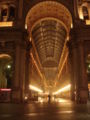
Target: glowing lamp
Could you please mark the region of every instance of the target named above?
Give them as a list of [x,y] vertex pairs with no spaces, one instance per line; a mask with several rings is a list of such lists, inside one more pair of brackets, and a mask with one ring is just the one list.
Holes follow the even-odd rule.
[[69,85],[65,86],[65,87],[60,89],[57,91],[53,93],[53,95],[60,94],[58,93],[69,91],[71,87],[70,83]]
[[41,93],[42,93],[44,92],[40,89],[34,86],[30,85],[29,84],[29,88],[34,91]]

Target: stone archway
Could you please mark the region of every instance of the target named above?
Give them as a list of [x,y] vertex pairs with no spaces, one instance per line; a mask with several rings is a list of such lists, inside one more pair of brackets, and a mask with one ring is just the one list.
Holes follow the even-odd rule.
[[8,54],[0,54],[0,102],[10,102],[11,100],[12,85],[13,72],[12,68],[13,70],[13,62],[12,57]]
[[10,55],[6,54],[0,54],[0,88],[11,88],[11,84],[12,74],[12,62],[13,64],[12,57]]
[[[68,50],[66,46],[66,44],[69,39],[69,34],[71,27],[72,21],[72,17],[70,12],[65,6],[58,2],[52,1],[45,1],[37,4],[31,8],[27,15],[26,20],[27,29],[29,33],[30,37],[30,42],[32,42],[33,48],[36,54],[36,57],[37,59],[35,63],[36,63],[40,64],[37,66],[40,66],[42,71],[41,73],[43,77],[43,79],[47,79],[45,81],[45,87],[49,90],[45,92],[52,92],[51,87],[52,86],[54,87],[56,79],[59,79],[60,77],[63,66],[68,58]],[[30,53],[33,54],[33,53],[34,52]],[[64,59],[65,57],[65,61]],[[43,75],[44,73],[44,77]]]

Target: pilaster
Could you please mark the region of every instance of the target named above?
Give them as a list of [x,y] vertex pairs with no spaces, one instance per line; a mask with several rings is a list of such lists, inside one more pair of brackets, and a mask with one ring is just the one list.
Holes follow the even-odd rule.
[[80,84],[79,91],[80,103],[87,103],[88,95],[88,83],[87,78],[85,65],[84,52],[84,46],[83,45],[84,43],[85,42],[81,41],[80,40],[78,48],[79,50],[79,57],[80,55],[79,60],[80,64],[79,65],[80,69],[79,73],[80,77]]
[[26,63],[25,71],[26,69],[25,74],[26,72],[25,85],[25,94],[28,94],[29,92],[29,87],[31,75],[30,73],[31,69],[31,63],[32,65],[31,61],[30,52],[32,45],[33,44],[29,43],[27,45],[26,58],[25,65]]
[[72,78],[72,92],[74,92],[73,95],[75,94],[75,101],[78,103],[87,103],[88,93],[88,85],[86,71],[85,65],[85,61],[84,56],[85,56],[84,51],[84,45],[83,47],[84,42],[84,38],[82,39],[81,39],[79,34],[77,33],[77,29],[73,29],[71,33],[70,47],[71,47],[70,51],[68,52],[72,53],[72,71],[73,69]]
[[22,45],[23,42],[22,40],[22,43],[20,43],[18,41],[16,44],[15,54],[15,58],[14,63],[15,63],[14,78],[13,82],[12,95],[12,101],[16,102],[20,102],[23,101],[24,97],[24,93],[25,87],[24,88],[25,82],[25,63],[26,53],[26,49],[23,45],[23,44]]

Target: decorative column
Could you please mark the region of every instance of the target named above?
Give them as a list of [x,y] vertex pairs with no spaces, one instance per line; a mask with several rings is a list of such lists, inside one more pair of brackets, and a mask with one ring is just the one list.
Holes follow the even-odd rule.
[[25,82],[25,92],[26,96],[28,96],[30,92],[29,89],[30,80],[31,76],[30,72],[31,70],[31,59],[30,52],[32,45],[30,41],[28,44],[27,42],[27,46],[26,57],[26,66],[25,71],[26,75]]
[[87,103],[88,95],[88,84],[86,70],[85,65],[84,52],[84,48],[83,44],[84,46],[84,41],[79,41],[79,47],[78,45],[79,55],[79,63],[80,71],[79,76],[80,74],[80,80],[79,78],[80,84],[79,82],[80,86],[79,84],[80,88],[79,86],[79,91],[80,103]]
[[75,82],[73,78],[73,65],[72,67],[73,63],[73,58],[72,54],[71,41],[68,42],[69,53],[69,57],[70,67],[69,65],[70,69],[70,73],[71,83],[71,100],[74,101],[75,101]]
[[14,79],[12,85],[13,83],[12,92],[12,102],[23,102],[24,98],[25,84],[25,67],[26,63],[25,65],[26,60],[25,62],[26,58],[26,52],[25,43],[20,43],[22,42],[18,43],[20,42],[16,43],[15,58],[14,62],[15,66],[14,69],[15,67],[14,74]]
[[29,73],[30,69],[29,71],[30,67],[29,69],[30,65],[30,51],[27,51],[26,54],[26,66],[25,71],[26,75],[25,84],[25,94],[28,94],[29,84]]
[[78,50],[77,41],[74,39],[76,38],[75,34],[75,30],[73,29],[72,29],[70,34],[71,36],[70,42],[68,43],[70,43],[69,46],[69,54],[71,65],[71,86],[72,84],[71,91],[71,99],[77,101],[79,101],[78,84],[79,86],[79,71],[78,73],[79,68],[77,67],[79,67],[78,56]]
[[21,103],[22,102],[24,101],[25,93],[25,82],[26,74],[25,76],[26,71],[25,73],[26,63],[26,48],[24,43],[22,43],[21,49],[21,53],[20,57],[21,55],[20,60],[20,65],[21,63],[20,68],[20,87],[21,95],[20,93],[21,97],[20,95],[21,99]]
[[73,42],[75,43],[73,43],[72,56],[73,62],[72,60],[73,73],[73,82],[74,88],[73,89],[75,97],[75,101],[78,102],[79,100],[79,95],[78,90],[79,80],[78,73],[79,75],[78,69],[79,71],[78,67],[79,63],[78,65],[78,57],[77,44],[74,40]]
[[79,18],[78,9],[78,0],[74,0],[74,8],[75,18]]
[[25,25],[24,21],[25,22],[23,18],[23,13],[24,7],[23,6],[24,2],[23,4],[24,0],[19,0],[18,3],[18,13],[16,19],[17,19],[17,23],[16,23],[19,28],[20,26],[23,30],[25,26],[23,25]]
[[77,33],[77,29],[73,29],[75,30],[72,30],[71,35],[71,39],[70,43],[71,41],[70,45],[71,49],[69,52],[71,51],[72,70],[73,71],[72,76],[72,98],[73,98],[75,94],[75,101],[78,103],[87,103],[88,95],[88,83],[87,78],[85,65],[84,52],[84,42],[82,38],[81,40],[81,36],[78,35],[81,35]]
[[16,45],[15,52],[14,65],[14,79],[12,83],[13,84],[12,87],[13,85],[12,90],[12,101],[15,102],[19,102],[20,98],[20,78],[19,80],[20,72],[20,55],[21,51],[20,48],[20,44],[17,43]]

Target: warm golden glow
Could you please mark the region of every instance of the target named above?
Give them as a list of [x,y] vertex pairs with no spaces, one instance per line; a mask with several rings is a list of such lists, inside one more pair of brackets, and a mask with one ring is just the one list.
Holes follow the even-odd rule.
[[0,58],[6,57],[10,58],[12,57],[7,54],[0,54]]
[[[71,14],[67,8],[62,4],[58,3],[60,2],[52,1],[44,1],[42,2],[41,2],[33,6],[29,11],[26,17],[26,23],[29,31],[31,32],[32,26],[38,21],[44,18],[49,18],[47,17],[52,18],[53,18],[57,19],[64,24],[67,31],[68,33],[70,30],[70,26],[72,22],[72,18]],[[67,17],[68,19],[68,20],[66,19]]]
[[40,103],[44,102],[42,98],[40,97],[38,97],[38,102],[42,102]]
[[86,20],[86,25],[90,25],[90,20]]
[[44,92],[40,89],[32,85],[29,85],[29,87],[30,89],[39,93],[43,93]]
[[32,53],[30,53],[32,60],[37,69],[37,71],[38,71],[40,76],[41,76],[42,79],[43,77],[43,76],[40,71],[36,61],[35,61],[34,57]]
[[32,40],[30,36],[30,38],[30,43]]
[[26,96],[23,98],[26,100],[29,98]]
[[83,20],[84,19],[82,9],[82,7],[80,7],[79,10],[79,18]]
[[90,90],[90,84],[89,82],[88,86],[89,92]]
[[68,57],[68,51],[63,62],[61,68],[59,72],[58,77],[59,78],[61,74],[63,69]]
[[0,27],[12,27],[13,26],[13,22],[9,21],[11,22],[0,22]]
[[73,28],[73,23],[71,23],[71,28]]
[[55,99],[56,102],[65,103],[69,102],[68,101],[67,99],[57,98],[59,99]]
[[63,88],[62,88],[57,91],[53,93],[55,95],[60,93],[63,92],[69,91],[71,87],[70,83],[69,85],[68,85]]
[[34,45],[34,41],[31,33],[30,35],[32,43],[32,45],[34,49],[35,54],[40,67],[41,69],[42,67],[39,56],[38,55],[35,44]]
[[83,15],[80,11],[80,19],[82,19],[83,21],[84,17],[83,19]]
[[25,29],[27,29],[27,24],[25,24]]

